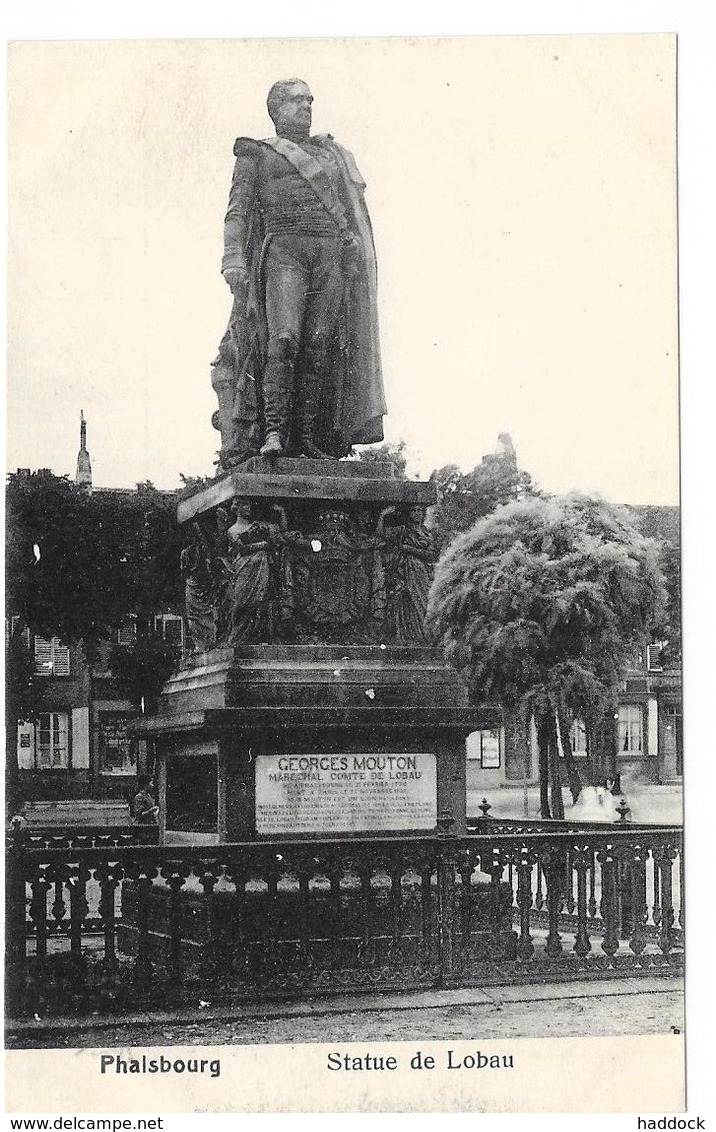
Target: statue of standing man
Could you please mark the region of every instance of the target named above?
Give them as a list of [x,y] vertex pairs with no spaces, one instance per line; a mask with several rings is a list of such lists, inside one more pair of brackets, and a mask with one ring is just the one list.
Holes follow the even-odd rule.
[[271,461],[286,455],[319,458],[347,456],[353,444],[383,440],[382,418],[386,411],[379,351],[375,255],[371,226],[363,196],[364,184],[353,157],[329,135],[310,136],[313,95],[304,81],[292,79],[273,83],[266,104],[278,136],[261,141],[240,137],[233,148],[236,159],[225,223],[222,272],[233,294],[232,316],[212,369],[212,384],[220,401],[215,421],[222,434],[221,464],[228,468],[255,454]]

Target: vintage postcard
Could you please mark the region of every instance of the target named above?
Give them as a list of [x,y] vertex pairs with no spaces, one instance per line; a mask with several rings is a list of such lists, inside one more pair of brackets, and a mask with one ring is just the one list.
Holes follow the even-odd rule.
[[677,245],[676,36],[667,34],[413,38],[13,42],[9,48],[7,783],[6,1107],[11,1113],[428,1112],[677,1113],[685,1110],[683,805]]

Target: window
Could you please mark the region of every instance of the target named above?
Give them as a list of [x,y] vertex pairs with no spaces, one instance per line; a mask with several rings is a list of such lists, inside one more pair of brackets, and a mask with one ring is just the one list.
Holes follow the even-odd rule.
[[127,735],[127,725],[130,719],[126,716],[110,713],[99,714],[98,740],[99,762],[100,773],[112,775],[133,775],[137,773],[137,742]]
[[667,758],[674,761],[677,775],[683,775],[683,745],[682,714],[680,705],[666,705],[664,711],[664,751]]
[[132,646],[136,643],[137,635],[137,619],[136,615],[129,615],[117,631],[117,644],[121,646]]
[[619,705],[617,720],[617,754],[643,754],[643,708],[637,704]]
[[70,675],[70,652],[68,647],[62,645],[57,637],[49,640],[36,636],[34,642],[35,671],[38,676],[55,677],[65,677]]
[[661,660],[661,653],[664,646],[664,642],[659,642],[647,646],[647,670],[650,672],[659,672],[663,671],[663,666]]
[[65,769],[69,766],[68,753],[68,717],[66,713],[59,712],[43,713],[39,717],[36,735],[36,769]]
[[589,753],[588,738],[585,723],[578,718],[573,721],[569,734],[570,743],[572,748],[573,757],[587,757]]
[[471,759],[479,759],[481,769],[497,769],[501,766],[500,751],[500,729],[487,729],[471,733],[468,738],[467,757]]
[[154,620],[155,631],[160,634],[167,643],[180,649],[183,648],[183,618],[175,614],[166,613],[157,615]]

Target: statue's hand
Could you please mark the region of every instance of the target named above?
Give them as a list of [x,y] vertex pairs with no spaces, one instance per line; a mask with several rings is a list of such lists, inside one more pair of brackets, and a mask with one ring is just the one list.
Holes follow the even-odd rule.
[[224,276],[233,296],[237,298],[245,297],[248,285],[248,275],[245,267],[227,269],[223,272]]

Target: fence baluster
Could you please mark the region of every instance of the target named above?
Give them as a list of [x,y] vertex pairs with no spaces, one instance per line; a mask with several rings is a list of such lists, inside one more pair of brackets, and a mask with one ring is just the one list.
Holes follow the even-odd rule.
[[646,878],[645,855],[648,851],[637,845],[634,849],[630,868],[631,880],[632,933],[629,944],[631,950],[637,957],[642,954],[646,945],[645,931],[646,909]]
[[542,855],[540,851],[536,852],[536,863],[535,867],[536,873],[536,888],[534,905],[537,911],[541,911],[544,905],[543,884],[543,874]]
[[102,927],[104,947],[103,965],[106,978],[111,981],[117,968],[118,964],[116,953],[116,930],[115,895],[118,879],[112,866],[107,861],[102,861],[94,870],[100,888],[99,909],[100,922]]
[[471,858],[469,850],[461,854],[459,871],[461,880],[460,895],[460,936],[463,952],[469,948],[471,940],[473,895],[472,890],[472,876],[475,862]]
[[310,870],[306,864],[301,864],[298,869],[299,893],[299,946],[298,951],[300,960],[307,964],[310,950]]
[[150,904],[152,885],[152,878],[149,870],[140,866],[136,880],[137,904],[137,953],[134,965],[134,975],[135,981],[140,988],[146,988],[150,982],[152,971],[150,931],[149,923],[150,917]]
[[360,925],[361,929],[360,958],[363,963],[367,963],[369,958],[369,949],[371,934],[371,911],[372,901],[371,884],[372,868],[363,865],[358,872],[360,883]]
[[661,881],[659,868],[656,860],[652,852],[651,858],[652,870],[652,889],[653,893],[652,914],[652,921],[654,925],[658,927],[661,922],[662,915],[661,900]]
[[673,944],[674,911],[672,901],[672,864],[675,857],[674,849],[669,845],[662,848],[659,854],[659,864],[663,897],[662,912],[662,919],[659,943],[660,948],[665,958],[669,959]]
[[574,951],[581,959],[591,951],[591,942],[588,930],[587,887],[587,874],[590,854],[587,849],[582,848],[574,851],[573,860],[577,878],[577,929],[574,946]]
[[47,914],[47,894],[49,885],[46,872],[42,867],[31,883],[32,898],[30,906],[30,916],[35,925],[36,956],[41,969],[47,956],[47,939],[48,935]]
[[520,932],[517,950],[519,957],[524,960],[530,958],[534,952],[534,946],[530,932],[530,915],[532,899],[531,888],[532,866],[533,862],[532,857],[528,850],[523,847],[518,851],[519,855],[518,872],[518,904],[520,911]]
[[391,921],[393,946],[397,950],[400,946],[402,926],[402,880],[403,870],[398,858],[392,863],[390,872],[391,884]]
[[590,850],[588,860],[589,890],[588,910],[590,918],[595,919],[597,910],[596,889],[596,851]]
[[613,958],[619,946],[618,925],[619,921],[618,912],[617,874],[618,864],[612,846],[606,846],[598,856],[601,863],[601,882],[602,888],[601,911],[603,922],[603,934],[601,948],[608,957]]
[[248,907],[246,894],[247,872],[245,868],[240,865],[232,865],[232,874],[235,890],[234,916],[232,922],[234,943],[233,956],[233,970],[243,976],[247,972],[249,965],[249,940],[247,926]]
[[490,883],[490,923],[491,933],[494,943],[499,944],[501,933],[502,903],[502,878],[505,862],[504,855],[497,849],[493,849],[492,854],[492,860],[489,865]]
[[61,934],[64,926],[66,907],[64,893],[64,882],[66,870],[62,863],[58,863],[53,870],[53,875],[52,882],[53,886],[54,898],[50,909],[53,921],[52,926],[52,934]]
[[544,862],[546,869],[547,899],[549,928],[546,943],[546,953],[551,958],[557,958],[563,953],[563,946],[558,928],[562,885],[564,874],[563,856],[558,850],[547,851],[544,856]]
[[566,852],[565,867],[565,907],[568,914],[573,915],[575,908],[575,904],[573,888],[573,876],[572,851],[568,848]]
[[329,920],[329,929],[334,942],[340,937],[341,887],[341,877],[342,871],[339,861],[334,861],[330,866],[329,870],[330,892],[330,900],[331,914]]
[[438,845],[438,933],[440,973],[439,980],[442,985],[448,985],[452,979],[454,967],[454,940],[455,862],[452,850],[444,845]]
[[203,968],[205,976],[212,981],[216,978],[218,963],[218,956],[219,944],[215,900],[215,889],[218,879],[217,867],[215,862],[203,858],[201,863],[203,867],[200,878],[204,896],[205,924],[206,937],[203,952]]
[[161,870],[162,877],[166,880],[169,890],[169,938],[168,969],[169,977],[173,985],[177,985],[181,980],[183,973],[182,938],[182,901],[180,893],[186,878],[190,871],[190,866],[185,869],[181,862],[169,861]]
[[433,918],[432,895],[432,863],[426,862],[421,867],[420,873],[421,877],[421,926],[423,959],[426,964],[431,963],[433,948]]
[[82,936],[85,919],[89,907],[86,895],[86,888],[90,877],[89,870],[82,863],[69,879],[70,897],[70,952],[77,964],[82,960]]
[[685,900],[686,894],[684,872],[684,847],[682,842],[678,850],[678,863],[679,894],[678,907],[676,911],[676,926],[682,933],[685,928]]

